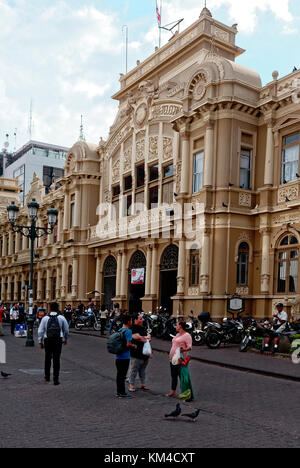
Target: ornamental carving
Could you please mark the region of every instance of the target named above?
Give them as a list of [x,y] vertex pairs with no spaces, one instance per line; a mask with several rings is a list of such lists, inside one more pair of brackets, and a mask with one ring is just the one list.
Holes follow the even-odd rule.
[[135,112],[134,119],[136,125],[138,126],[142,126],[144,125],[148,115],[148,108],[146,104],[144,103],[142,103],[142,104],[138,106]]
[[120,179],[120,160],[118,160],[115,164],[112,169],[112,179],[113,183],[114,183]]
[[286,198],[288,198],[291,202],[299,197],[299,189],[298,185],[296,185],[294,186],[286,187],[279,189],[278,194],[278,202],[281,203],[282,203],[286,202]]
[[243,192],[239,194],[239,205],[242,206],[247,207],[251,207],[252,200],[251,198],[251,194],[249,193]]
[[141,140],[136,142],[136,161],[140,161],[144,159],[145,155],[145,139],[143,139]]
[[181,175],[182,163],[181,161],[177,161],[176,168],[175,167],[176,175],[176,192],[179,193],[180,191],[181,179]]
[[247,287],[238,287],[236,290],[236,294],[240,296],[248,296],[249,294],[249,288]]
[[130,170],[131,169],[132,161],[132,148],[129,148],[128,150],[124,152],[124,156],[123,165],[124,172],[126,172]]
[[173,139],[168,137],[164,137],[163,140],[163,159],[166,160],[171,159],[173,156]]
[[158,136],[154,136],[156,137],[150,137],[149,140],[149,162],[158,158]]
[[161,271],[170,270],[177,270],[178,266],[178,260],[179,250],[177,246],[173,244],[167,247],[164,252],[162,256],[160,268]]
[[188,295],[191,296],[198,296],[199,294],[199,288],[197,287],[192,287],[188,289]]
[[189,90],[190,94],[194,100],[198,101],[202,99],[204,96],[206,92],[207,78],[206,74],[203,72],[201,72],[194,77],[190,85],[190,89]]

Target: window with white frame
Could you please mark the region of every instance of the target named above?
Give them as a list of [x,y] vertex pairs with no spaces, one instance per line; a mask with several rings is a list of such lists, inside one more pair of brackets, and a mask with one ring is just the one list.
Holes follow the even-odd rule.
[[282,159],[282,170],[281,183],[284,184],[291,182],[297,179],[299,170],[299,139],[300,133],[295,133],[284,138],[283,142]]
[[193,193],[195,193],[199,191],[203,188],[203,179],[204,159],[204,151],[201,151],[195,154],[194,153],[193,162]]

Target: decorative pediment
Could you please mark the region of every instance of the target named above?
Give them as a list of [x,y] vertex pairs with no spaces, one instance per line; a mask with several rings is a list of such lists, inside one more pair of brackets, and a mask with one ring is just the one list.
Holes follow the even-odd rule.
[[36,173],[34,173],[32,182],[31,183],[31,187],[26,197],[26,206],[33,199],[35,199],[39,204],[43,201],[42,200],[45,195],[45,188],[43,183],[39,178]]

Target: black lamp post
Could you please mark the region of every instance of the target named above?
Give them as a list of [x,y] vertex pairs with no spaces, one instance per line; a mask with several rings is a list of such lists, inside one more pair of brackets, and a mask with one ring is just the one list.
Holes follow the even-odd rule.
[[50,228],[39,227],[35,226],[39,208],[39,205],[34,198],[28,205],[28,216],[31,221],[31,226],[23,226],[15,224],[18,217],[19,209],[13,201],[7,209],[9,221],[10,221],[13,232],[21,233],[25,237],[29,238],[31,242],[30,271],[29,298],[29,309],[27,317],[27,323],[28,327],[27,336],[26,347],[34,347],[33,332],[33,327],[34,323],[33,314],[33,281],[34,259],[34,245],[35,239],[43,237],[43,236],[52,234],[55,226],[57,224],[58,212],[54,207],[48,210],[47,215]]

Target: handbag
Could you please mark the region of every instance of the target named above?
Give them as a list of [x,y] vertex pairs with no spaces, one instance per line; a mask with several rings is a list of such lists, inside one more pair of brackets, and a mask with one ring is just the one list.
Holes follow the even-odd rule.
[[152,349],[149,341],[148,341],[144,343],[143,350],[142,354],[148,357],[150,357],[152,353]]
[[177,348],[174,355],[172,359],[172,365],[178,365],[180,360],[181,354],[180,348]]

